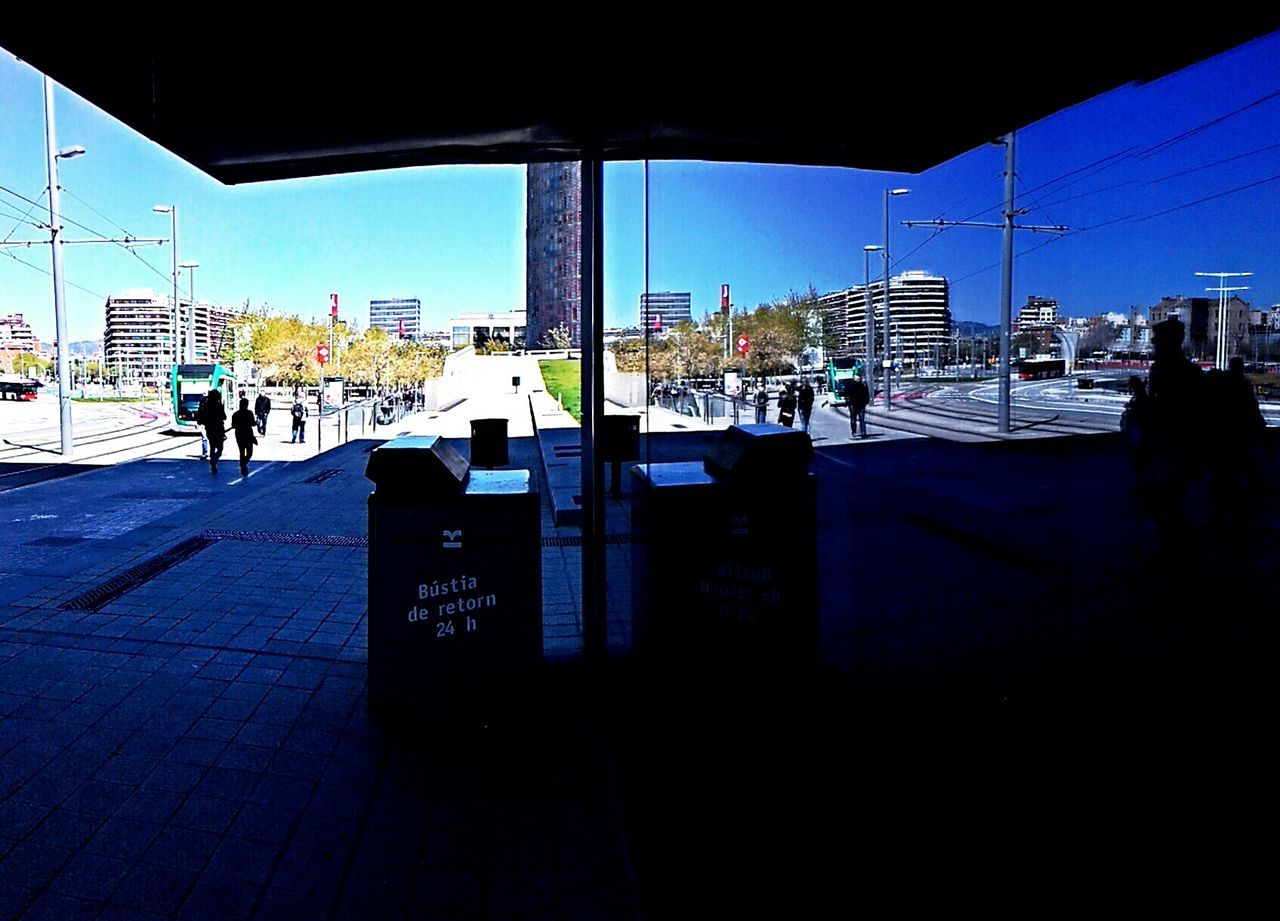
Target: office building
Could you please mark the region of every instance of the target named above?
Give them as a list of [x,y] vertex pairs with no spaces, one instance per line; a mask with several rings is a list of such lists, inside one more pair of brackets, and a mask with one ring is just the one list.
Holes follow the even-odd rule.
[[391,298],[370,301],[369,312],[369,328],[378,328],[397,338],[417,339],[421,332],[421,301],[417,298]]
[[526,347],[526,312],[522,310],[502,313],[463,313],[451,321],[451,332],[450,345],[454,348],[461,348],[474,343],[478,334],[483,334],[484,339],[497,339],[505,342],[515,349],[522,349]]
[[[951,318],[949,307],[949,287],[946,279],[921,271],[908,271],[889,279],[890,337],[894,360],[907,370],[931,365],[950,348]],[[819,300],[825,338],[830,344],[828,356],[865,358],[866,303],[868,291],[861,285],[824,295]],[[876,280],[869,285],[875,328],[875,354],[881,358],[884,349],[883,280]]]
[[670,328],[681,322],[692,321],[691,302],[691,294],[687,292],[649,292],[640,294],[640,329],[652,329],[654,325],[654,318],[660,316],[662,328]]
[[535,347],[547,331],[559,326],[567,328],[571,345],[577,348],[581,343],[581,261],[582,230],[581,199],[581,163],[576,162],[532,163],[527,168],[526,209],[526,295],[527,339],[530,347]]

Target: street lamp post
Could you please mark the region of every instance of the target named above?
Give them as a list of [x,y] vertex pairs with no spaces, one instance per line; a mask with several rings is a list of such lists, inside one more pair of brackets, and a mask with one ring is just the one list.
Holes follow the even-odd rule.
[[55,333],[57,340],[56,362],[59,400],[60,452],[65,458],[73,453],[69,356],[70,343],[66,315],[62,255],[60,200],[57,160],[61,158],[68,159],[85,154],[84,147],[77,146],[57,151],[52,81],[46,76],[43,81],[46,128],[46,147],[48,176],[52,271],[55,320]]
[[865,360],[864,364],[865,368],[866,383],[869,395],[874,395],[874,370],[875,344],[874,311],[869,285],[869,259],[871,253],[880,251],[881,247],[877,245],[865,245],[863,249],[864,253],[864,294],[865,316]]
[[157,213],[168,213],[171,218],[171,241],[172,245],[171,262],[173,309],[172,340],[173,364],[179,363],[179,337],[180,333],[178,279],[179,266],[178,259],[178,205],[155,205],[152,210]]
[[890,305],[889,284],[890,258],[889,203],[891,197],[908,194],[910,189],[901,188],[897,189],[885,189],[884,197],[883,220],[884,243],[882,252],[883,268],[884,342],[883,407],[888,412],[891,408],[890,371],[892,367],[892,355],[890,333]]
[[1219,279],[1219,286],[1204,289],[1219,293],[1218,321],[1217,328],[1218,332],[1215,353],[1215,366],[1220,370],[1226,370],[1228,358],[1227,337],[1227,293],[1237,291],[1248,290],[1248,286],[1226,286],[1224,281],[1228,278],[1252,276],[1253,272],[1196,272],[1195,275],[1201,277],[1210,277]]
[[194,281],[194,270],[199,266],[199,262],[183,262],[178,267],[189,271],[189,289],[190,311],[186,335],[186,363],[195,363],[195,342],[196,308]]

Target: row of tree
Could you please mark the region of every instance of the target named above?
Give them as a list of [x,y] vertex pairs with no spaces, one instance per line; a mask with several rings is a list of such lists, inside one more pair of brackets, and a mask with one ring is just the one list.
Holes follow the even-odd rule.
[[[317,346],[329,343],[330,327],[325,324],[305,321],[296,316],[273,316],[264,308],[244,314],[234,325],[231,359],[252,361],[258,368],[260,376],[266,383],[281,386],[318,384],[322,371],[316,357]],[[374,326],[358,333],[344,321],[338,321],[332,328],[334,352],[323,371],[329,374],[340,374],[352,382],[377,388],[412,386],[441,375],[447,350],[442,347],[394,337]]]
[[[785,297],[732,316],[732,338],[726,356],[726,342],[730,337],[729,318],[719,313],[706,316],[700,323],[683,322],[658,334],[619,340],[611,345],[619,371],[645,372],[645,357],[648,350],[648,368],[654,380],[674,380],[715,377],[727,370],[745,370],[750,377],[790,374],[811,365],[817,348],[826,344],[817,293],[812,287],[804,293],[791,292]],[[737,351],[736,342],[744,335],[749,344],[745,356]]]

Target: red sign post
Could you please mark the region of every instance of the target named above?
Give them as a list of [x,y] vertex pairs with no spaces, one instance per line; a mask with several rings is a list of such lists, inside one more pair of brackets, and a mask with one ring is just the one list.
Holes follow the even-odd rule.
[[744,334],[738,336],[736,342],[736,347],[739,354],[746,355],[749,349],[749,337]]
[[330,355],[330,350],[328,345],[324,344],[317,345],[316,354],[316,360],[322,367],[328,362]]

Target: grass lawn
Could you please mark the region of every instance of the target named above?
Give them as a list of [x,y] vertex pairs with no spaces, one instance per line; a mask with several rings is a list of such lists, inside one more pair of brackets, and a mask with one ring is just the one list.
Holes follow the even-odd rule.
[[560,398],[564,407],[577,421],[581,422],[581,360],[541,360],[539,365],[547,391],[551,396]]

